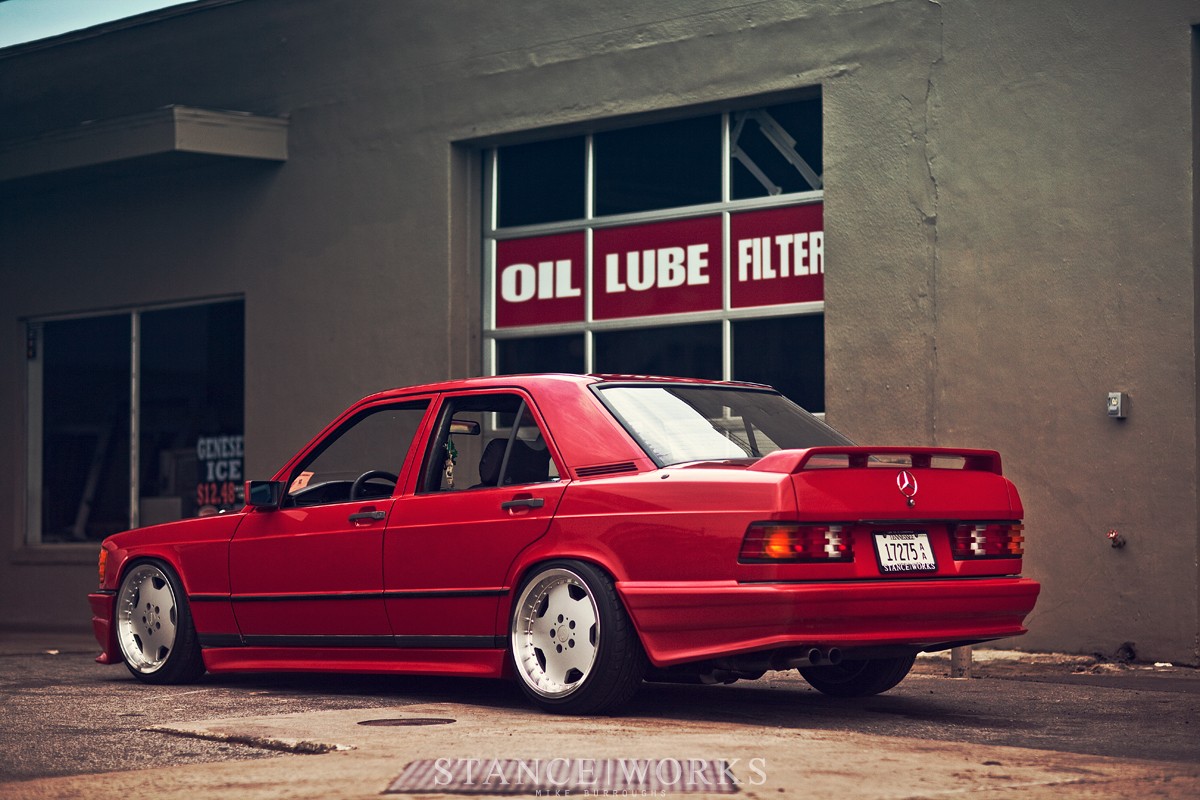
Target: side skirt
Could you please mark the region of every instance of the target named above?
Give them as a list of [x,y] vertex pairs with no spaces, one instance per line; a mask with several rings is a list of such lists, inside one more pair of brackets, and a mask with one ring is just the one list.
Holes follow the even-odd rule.
[[508,643],[505,637],[481,635],[312,635],[305,634],[261,635],[218,634],[205,633],[198,636],[202,648],[258,647],[263,648],[381,648],[416,649],[504,649]]
[[[261,639],[311,640],[331,637],[246,637],[251,641],[230,647],[214,643],[205,644],[201,655],[209,672],[327,672],[377,674],[442,675],[498,678],[506,675],[507,651],[503,646],[495,647],[493,637],[461,637],[487,639],[487,646],[457,646],[440,643],[421,646],[374,646],[363,643],[340,642],[336,645],[294,642],[283,646],[258,644]],[[397,638],[441,639],[460,637],[361,637],[366,639]],[[339,639],[352,639],[360,637],[333,637]],[[216,637],[205,636],[206,641]]]

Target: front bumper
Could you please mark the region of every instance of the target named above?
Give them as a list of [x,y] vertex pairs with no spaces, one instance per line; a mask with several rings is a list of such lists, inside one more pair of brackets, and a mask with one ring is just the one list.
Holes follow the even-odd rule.
[[652,663],[659,667],[753,652],[808,647],[849,649],[899,645],[920,648],[948,643],[992,640],[1026,633],[1023,622],[1034,606],[1041,586],[1034,580],[1017,577],[989,578],[827,582],[823,583],[623,582],[616,585]]
[[115,610],[116,593],[112,591],[98,591],[88,595],[88,599],[92,612],[92,625],[95,636],[102,649],[102,653],[96,658],[97,662],[103,664],[114,664],[122,661],[117,642],[114,610]]

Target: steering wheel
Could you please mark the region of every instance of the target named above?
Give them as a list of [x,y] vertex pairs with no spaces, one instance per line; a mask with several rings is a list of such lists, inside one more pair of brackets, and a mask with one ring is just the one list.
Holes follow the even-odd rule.
[[367,481],[377,478],[382,478],[391,482],[394,486],[398,481],[398,476],[392,473],[382,470],[370,470],[362,474],[353,482],[350,492],[350,501],[358,499],[366,485]]

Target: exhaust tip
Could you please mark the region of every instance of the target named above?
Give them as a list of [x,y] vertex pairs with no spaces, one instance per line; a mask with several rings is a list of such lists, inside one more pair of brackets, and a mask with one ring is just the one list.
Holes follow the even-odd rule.
[[830,664],[837,665],[842,661],[842,652],[837,648],[830,648],[826,655]]
[[824,659],[821,652],[818,648],[813,648],[808,651],[807,657],[810,664],[819,664]]

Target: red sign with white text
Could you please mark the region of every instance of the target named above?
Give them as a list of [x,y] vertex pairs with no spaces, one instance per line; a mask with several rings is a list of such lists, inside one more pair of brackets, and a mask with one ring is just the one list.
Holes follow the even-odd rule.
[[584,284],[585,276],[585,232],[579,232],[512,240],[504,240],[496,242],[495,294],[497,327],[508,327],[583,321],[585,314]]
[[598,320],[715,310],[722,309],[722,233],[720,216],[652,223],[595,230],[594,234],[592,280],[593,318]]
[[723,252],[721,215],[594,229],[590,287],[587,283],[586,232],[580,231],[496,242],[495,277],[495,324],[497,328],[585,322],[589,292],[593,319],[603,320],[722,310],[725,274],[730,282],[730,308],[737,309],[823,300],[823,205],[818,203],[731,213],[729,251]]
[[818,203],[731,214],[729,265],[731,286],[731,307],[740,308],[822,300],[824,263],[823,252],[823,205]]

